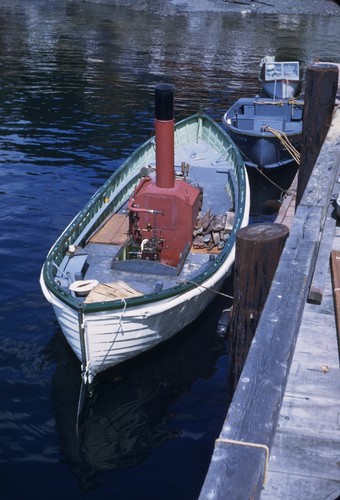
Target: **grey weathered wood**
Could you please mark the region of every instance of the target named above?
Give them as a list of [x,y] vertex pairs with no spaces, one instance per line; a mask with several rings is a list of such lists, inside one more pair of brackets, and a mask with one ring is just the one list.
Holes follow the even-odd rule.
[[[327,321],[334,319],[330,310],[324,310],[324,306],[315,306],[306,303],[329,201],[329,194],[333,188],[338,165],[335,160],[332,170],[327,170],[329,162],[324,165],[325,170],[323,175],[317,171],[315,180],[313,172],[300,204],[297,209],[291,231],[282,254],[254,339],[220,435],[221,440],[216,442],[214,451],[208,472],[200,494],[200,500],[213,499],[217,500],[258,498],[261,494],[266,464],[266,454],[264,448],[244,446],[238,442],[249,442],[267,446],[271,448],[279,417],[280,410],[298,334],[301,328],[313,329],[313,324],[321,320],[322,324],[314,327],[327,329]],[[290,391],[292,398],[300,397],[302,403],[308,381],[305,377],[300,387],[295,379],[296,392]],[[337,113],[337,127],[330,136],[332,147],[338,151],[339,143],[339,125],[340,113]],[[275,494],[276,483],[268,498],[302,498],[300,489],[300,496],[295,497],[290,487],[281,497]],[[319,318],[309,312],[311,306],[320,308]],[[313,385],[313,376],[322,375],[313,368],[309,374]],[[329,486],[336,485],[336,481],[328,478],[324,482]],[[319,332],[309,342],[316,347]],[[321,385],[320,398],[328,392]],[[307,325],[301,326],[302,314]],[[333,404],[330,402],[327,409],[331,413]],[[325,365],[325,360],[320,355],[320,362]],[[292,370],[299,370],[299,366],[293,365]],[[323,491],[317,485],[315,491]],[[231,440],[237,443],[231,443],[222,440]],[[313,403],[316,408],[317,402],[313,398]],[[313,476],[307,481],[314,482]],[[320,379],[326,383],[326,378]]]
[[[300,475],[312,475],[326,478],[330,477],[335,480],[339,480],[339,467],[337,463],[339,456],[336,450],[340,450],[340,441],[330,434],[326,438],[324,435],[320,438],[306,429],[302,437],[300,432],[291,430],[289,433],[283,433],[278,430],[277,440],[279,445],[280,440],[285,440],[284,446],[285,452],[277,457],[277,470],[293,473],[298,470]],[[324,460],[320,462],[318,454],[322,454]]]
[[[270,500],[274,498],[278,500],[307,498],[336,500],[340,495],[339,468],[337,464],[339,458],[340,440],[331,435],[328,436],[305,432],[283,432],[279,429],[276,438],[276,455],[275,466],[270,472],[271,477],[275,482],[275,487],[268,491],[264,490],[261,498]],[[295,477],[300,482],[295,482]]]
[[[332,295],[331,287],[327,285],[321,305],[307,304],[305,308],[280,414],[278,426],[271,452],[269,467],[269,479],[261,495],[261,499],[278,500],[289,498],[325,498],[335,500],[340,495],[340,469],[339,465],[340,449],[339,407],[340,379],[336,332],[334,315],[329,312],[324,299]],[[328,270],[326,283],[330,284],[330,268]],[[336,231],[333,245],[338,238]]]
[[251,1],[252,0],[229,0],[230,3],[232,3],[245,4],[250,5]]
[[323,143],[331,124],[336,95],[338,78],[338,70],[336,66],[321,64],[314,64],[307,67],[306,74],[303,129],[302,134],[301,161],[298,176],[296,205],[298,206],[301,200],[319,154]]
[[[282,480],[282,475],[278,472],[274,471],[270,474],[274,476],[276,486],[274,491],[266,498],[269,500],[301,500],[307,498],[311,500],[319,499],[328,500],[338,500],[339,494],[339,482],[336,480],[331,480],[328,478],[305,476],[291,473],[289,483]],[[310,492],[307,497],[302,496],[306,491]]]
[[231,343],[231,378],[232,392],[235,388],[242,370],[265,303],[268,295],[272,280],[274,275],[285,243],[289,233],[288,228],[281,224],[267,224],[263,223],[244,227],[238,232],[236,242],[236,255],[234,271],[234,301],[230,323]]
[[313,303],[320,304],[322,300],[326,283],[327,272],[329,268],[329,256],[332,245],[336,223],[336,219],[333,214],[334,210],[333,204],[330,204],[324,226],[322,239],[320,243],[317,260],[309,293],[308,300]]
[[[322,212],[320,207],[299,207],[290,235],[287,241],[277,270],[247,359],[220,436],[220,438],[263,444],[270,448],[273,440],[280,408],[305,302],[308,294],[311,272],[314,266]],[[201,494],[200,499],[221,499],[230,498],[243,500],[251,497],[258,498],[262,489],[266,459],[264,450],[225,442],[216,444],[209,470]]]

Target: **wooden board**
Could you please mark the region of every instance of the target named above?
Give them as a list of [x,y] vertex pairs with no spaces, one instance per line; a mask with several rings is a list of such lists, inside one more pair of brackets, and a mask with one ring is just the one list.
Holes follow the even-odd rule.
[[297,174],[296,174],[290,187],[285,197],[275,220],[275,223],[282,224],[286,225],[289,228],[291,228],[294,219],[295,211],[295,205],[297,182]]
[[218,255],[221,251],[216,246],[209,250],[206,248],[194,248],[193,245],[190,249],[190,253],[203,254],[213,254]]
[[119,214],[115,214],[108,218],[104,223],[94,234],[89,241],[91,243],[121,245],[126,241],[127,237],[128,229],[128,217],[125,215]]
[[326,278],[328,269],[329,255],[331,250],[334,234],[336,224],[336,220],[333,216],[333,207],[330,203],[328,210],[328,212],[323,229],[321,242],[320,242],[317,259],[310,290],[308,300],[313,303],[320,304],[322,300],[326,283]]
[[140,296],[144,295],[133,288],[123,281],[115,281],[117,282],[107,283],[108,284],[101,283],[98,285],[90,292],[85,301],[87,304],[91,303],[113,301],[118,299],[122,299]]
[[[262,492],[261,499],[283,498],[296,499],[313,497],[335,499],[340,493],[340,483],[339,454],[340,444],[338,395],[340,390],[340,383],[338,359],[336,351],[336,341],[334,316],[325,321],[326,314],[318,314],[319,306],[313,305],[314,313],[308,312],[304,314],[303,323],[297,343],[286,391],[280,413],[280,419],[271,454],[269,465],[269,480]],[[314,323],[314,329],[309,326]]]

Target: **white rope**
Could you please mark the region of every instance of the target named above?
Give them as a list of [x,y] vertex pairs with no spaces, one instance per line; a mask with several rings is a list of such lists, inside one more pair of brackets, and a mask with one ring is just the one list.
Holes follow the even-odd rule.
[[201,284],[196,284],[198,283],[188,280],[182,280],[177,283],[179,284],[185,284],[187,283],[195,285],[197,288],[200,287],[204,288],[205,289],[214,293],[222,296],[233,300],[235,298],[222,292],[206,287],[205,286]]
[[283,131],[280,131],[272,128],[266,125],[265,129],[269,132],[270,132],[278,138],[282,144],[287,150],[292,157],[296,162],[296,163],[300,164],[301,156],[299,151],[292,145],[287,136]]
[[119,325],[117,330],[112,341],[110,346],[105,355],[101,363],[99,368],[101,368],[105,362],[108,356],[111,351],[119,333],[122,332],[122,334],[124,334],[123,329],[123,318],[127,305],[126,300],[123,298],[119,299],[124,303],[124,306],[119,319]]

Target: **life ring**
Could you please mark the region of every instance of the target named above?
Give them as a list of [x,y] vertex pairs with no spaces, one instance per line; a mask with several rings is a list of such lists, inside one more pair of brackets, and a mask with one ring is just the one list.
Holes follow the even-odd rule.
[[78,280],[73,282],[69,287],[69,289],[77,295],[80,296],[84,296],[88,295],[91,290],[96,287],[99,283],[98,281],[94,279],[89,279],[91,280]]

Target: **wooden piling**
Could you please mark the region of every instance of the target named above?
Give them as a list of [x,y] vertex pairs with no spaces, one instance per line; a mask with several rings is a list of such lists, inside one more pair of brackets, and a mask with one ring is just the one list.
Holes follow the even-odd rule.
[[247,226],[239,231],[236,240],[236,255],[234,275],[234,304],[230,326],[231,332],[231,387],[234,392],[241,373],[263,309],[284,245],[289,233],[288,229],[285,225],[273,223],[275,224],[258,224]]
[[306,76],[304,107],[303,129],[302,134],[301,161],[299,170],[297,190],[296,207],[299,205],[310,176],[332,121],[332,115],[335,103],[338,83],[338,70],[337,66],[329,64],[314,64],[307,67]]

